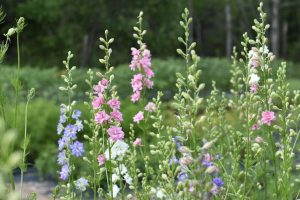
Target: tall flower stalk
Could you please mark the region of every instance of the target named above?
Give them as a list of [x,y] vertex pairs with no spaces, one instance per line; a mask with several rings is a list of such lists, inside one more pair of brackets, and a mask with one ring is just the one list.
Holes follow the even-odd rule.
[[24,132],[23,147],[22,145],[23,151],[22,158],[22,162],[20,166],[21,174],[21,178],[20,182],[21,188],[21,197],[22,199],[23,189],[23,180],[24,172],[25,172],[27,167],[26,164],[26,157],[28,153],[27,150],[27,148],[29,144],[30,140],[30,136],[28,136],[27,132],[28,114],[28,110],[29,102],[31,101],[35,94],[35,89],[33,88],[29,90],[27,97],[27,101],[25,107],[25,117],[24,128]]
[[[65,191],[61,198],[74,200],[76,196],[75,191],[76,186],[75,183],[75,166],[74,162],[76,158],[82,157],[84,153],[84,145],[76,139],[78,138],[77,133],[84,129],[83,128],[82,120],[80,120],[81,115],[81,111],[74,109],[76,102],[72,100],[72,98],[74,91],[77,87],[77,85],[73,83],[72,73],[76,68],[75,66],[71,67],[70,65],[70,61],[73,57],[73,53],[68,52],[67,60],[63,61],[66,69],[67,75],[62,75],[65,85],[58,88],[68,95],[68,104],[61,104],[59,122],[57,128],[57,134],[62,136],[58,141],[58,148],[59,152],[58,157],[58,163],[61,167],[60,174],[60,178],[62,181],[61,188]],[[85,186],[88,184],[86,181],[79,181]],[[79,187],[79,190],[82,190],[86,187]]]

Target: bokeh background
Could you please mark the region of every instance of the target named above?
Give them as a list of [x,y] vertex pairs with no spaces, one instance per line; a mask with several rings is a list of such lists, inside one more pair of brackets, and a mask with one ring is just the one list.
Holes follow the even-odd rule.
[[[29,164],[37,168],[41,177],[49,176],[56,177],[57,141],[58,137],[56,133],[59,111],[59,104],[65,102],[65,97],[59,93],[58,88],[62,83],[60,75],[64,73],[62,62],[70,49],[76,56],[71,63],[79,67],[73,77],[78,86],[77,92],[74,97],[79,102],[77,107],[82,110],[85,117],[89,117],[83,102],[86,98],[84,93],[88,88],[84,81],[86,77],[86,69],[91,68],[99,71],[103,70],[103,66],[99,64],[98,59],[103,56],[98,48],[100,37],[107,28],[115,39],[113,47],[112,63],[115,67],[115,80],[122,103],[121,108],[125,119],[123,127],[127,132],[133,115],[139,110],[138,106],[131,104],[129,98],[131,94],[130,81],[132,74],[128,66],[131,59],[130,48],[137,45],[132,35],[137,16],[140,11],[144,11],[144,28],[148,30],[145,40],[153,56],[153,68],[156,74],[154,90],[148,94],[152,98],[159,89],[164,92],[164,108],[171,124],[173,117],[168,111],[172,109],[172,98],[176,90],[175,83],[176,79],[175,73],[184,71],[183,61],[177,56],[176,51],[180,46],[177,40],[182,31],[179,25],[180,15],[185,7],[189,9],[194,20],[191,26],[191,39],[197,42],[197,51],[201,58],[200,67],[203,73],[202,82],[206,83],[206,88],[202,95],[206,95],[210,90],[212,80],[216,80],[216,84],[219,89],[229,94],[230,82],[230,70],[231,62],[230,57],[233,46],[237,46],[239,52],[242,34],[247,31],[251,37],[255,37],[251,28],[254,18],[259,16],[256,9],[258,0],[126,0],[5,0],[0,3],[6,13],[5,23],[0,25],[0,31],[5,34],[8,29],[15,24],[17,19],[22,15],[26,20],[27,25],[21,36],[21,61],[22,101],[25,101],[28,89],[36,87],[36,98],[30,103],[28,131],[31,135],[31,142],[29,146]],[[268,32],[270,48],[275,54],[277,58],[274,63],[273,69],[283,60],[288,61],[288,80],[290,84],[290,89],[300,89],[300,0],[265,0],[265,9],[268,14],[268,23],[273,26]],[[8,114],[8,122],[12,123],[13,105],[10,104],[15,96],[11,80],[16,76],[16,42],[14,37],[6,58],[0,66],[0,77],[1,99]],[[24,112],[24,103],[20,103],[19,125],[20,141],[23,134]],[[83,133],[90,134],[86,128]]]

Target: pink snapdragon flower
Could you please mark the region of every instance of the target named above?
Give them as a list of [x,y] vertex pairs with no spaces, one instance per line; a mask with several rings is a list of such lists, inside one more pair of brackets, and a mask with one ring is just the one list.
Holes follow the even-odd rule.
[[106,160],[105,155],[101,154],[100,154],[97,159],[99,164],[99,166],[100,166],[104,165]]
[[265,124],[269,126],[272,124],[270,123],[276,119],[275,114],[274,112],[270,111],[266,111],[262,113],[262,117],[261,121]]
[[143,75],[141,74],[135,74],[132,80],[131,81],[131,85],[133,89],[134,92],[139,91],[141,91],[143,86],[143,82],[142,84],[143,79]]
[[121,112],[117,110],[115,110],[110,113],[111,117],[111,118],[120,123],[121,122],[123,121],[123,117]]
[[107,79],[101,79],[103,80],[99,81],[97,85],[94,85],[93,90],[94,88],[94,93],[97,95],[101,94],[108,88],[109,82]]
[[93,109],[97,109],[101,107],[102,103],[103,105],[105,101],[103,97],[97,96],[93,99],[92,103]]
[[149,112],[154,112],[156,108],[155,104],[153,102],[149,102],[145,107],[145,110]]
[[124,138],[124,133],[121,127],[115,126],[113,126],[109,128],[108,131],[109,139],[114,142],[118,141],[119,140],[123,140]]
[[141,138],[136,138],[136,139],[133,143],[134,146],[142,146],[142,142]]
[[99,124],[102,124],[106,122],[110,119],[110,116],[104,111],[99,111],[95,116],[95,122]]
[[140,98],[141,94],[140,91],[136,91],[131,97],[131,101],[133,102],[137,102]]
[[116,110],[116,109],[120,109],[120,101],[118,99],[114,98],[108,101],[108,105],[109,105],[111,109]]
[[141,111],[140,111],[133,117],[133,121],[137,123],[138,123],[142,120],[144,119],[144,113]]

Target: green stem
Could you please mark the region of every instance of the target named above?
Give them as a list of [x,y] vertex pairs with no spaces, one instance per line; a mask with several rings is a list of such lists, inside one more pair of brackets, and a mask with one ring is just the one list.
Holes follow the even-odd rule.
[[28,98],[25,108],[25,123],[24,132],[23,149],[22,161],[21,174],[21,199],[22,199],[23,183],[23,178],[25,165],[26,153],[27,143],[26,145],[27,141],[27,125],[28,119],[27,121],[28,117],[28,106],[30,98],[29,100]]

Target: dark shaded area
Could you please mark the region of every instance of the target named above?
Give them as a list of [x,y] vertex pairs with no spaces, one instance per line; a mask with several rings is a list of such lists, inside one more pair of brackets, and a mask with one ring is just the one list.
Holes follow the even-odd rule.
[[[150,0],[146,1],[136,0],[51,0],[47,1],[35,0],[10,0],[1,3],[7,15],[5,24],[1,24],[1,32],[6,32],[10,25],[15,23],[16,19],[21,16],[26,18],[27,26],[21,37],[22,62],[29,65],[43,67],[60,65],[67,51],[72,49],[77,60],[75,62],[83,66],[97,67],[99,55],[98,47],[99,43],[98,38],[108,28],[115,39],[113,47],[114,53],[113,64],[128,63],[130,58],[130,47],[135,45],[135,41],[132,37],[132,28],[136,22],[136,17],[140,10],[144,10],[144,25],[148,32],[145,39],[155,58],[163,58],[176,56],[175,50],[178,46],[177,38],[181,30],[179,24],[180,14],[185,7],[189,8],[194,20],[192,24],[193,38],[198,44],[197,50],[201,56],[218,56],[223,57],[229,54],[233,44],[238,46],[243,32],[248,31],[251,36],[252,19],[257,15],[256,8],[258,4],[258,0],[178,0],[174,1],[164,0]],[[275,37],[270,39],[270,46],[274,47],[273,52],[277,52],[280,57],[296,61],[300,60],[298,53],[300,49],[300,0],[265,0],[265,6],[270,24],[278,24],[277,28],[270,30]],[[13,64],[15,63],[16,50],[13,46],[9,51],[6,62]],[[274,14],[274,9],[278,12],[278,16]],[[15,40],[11,44],[15,47]]]

